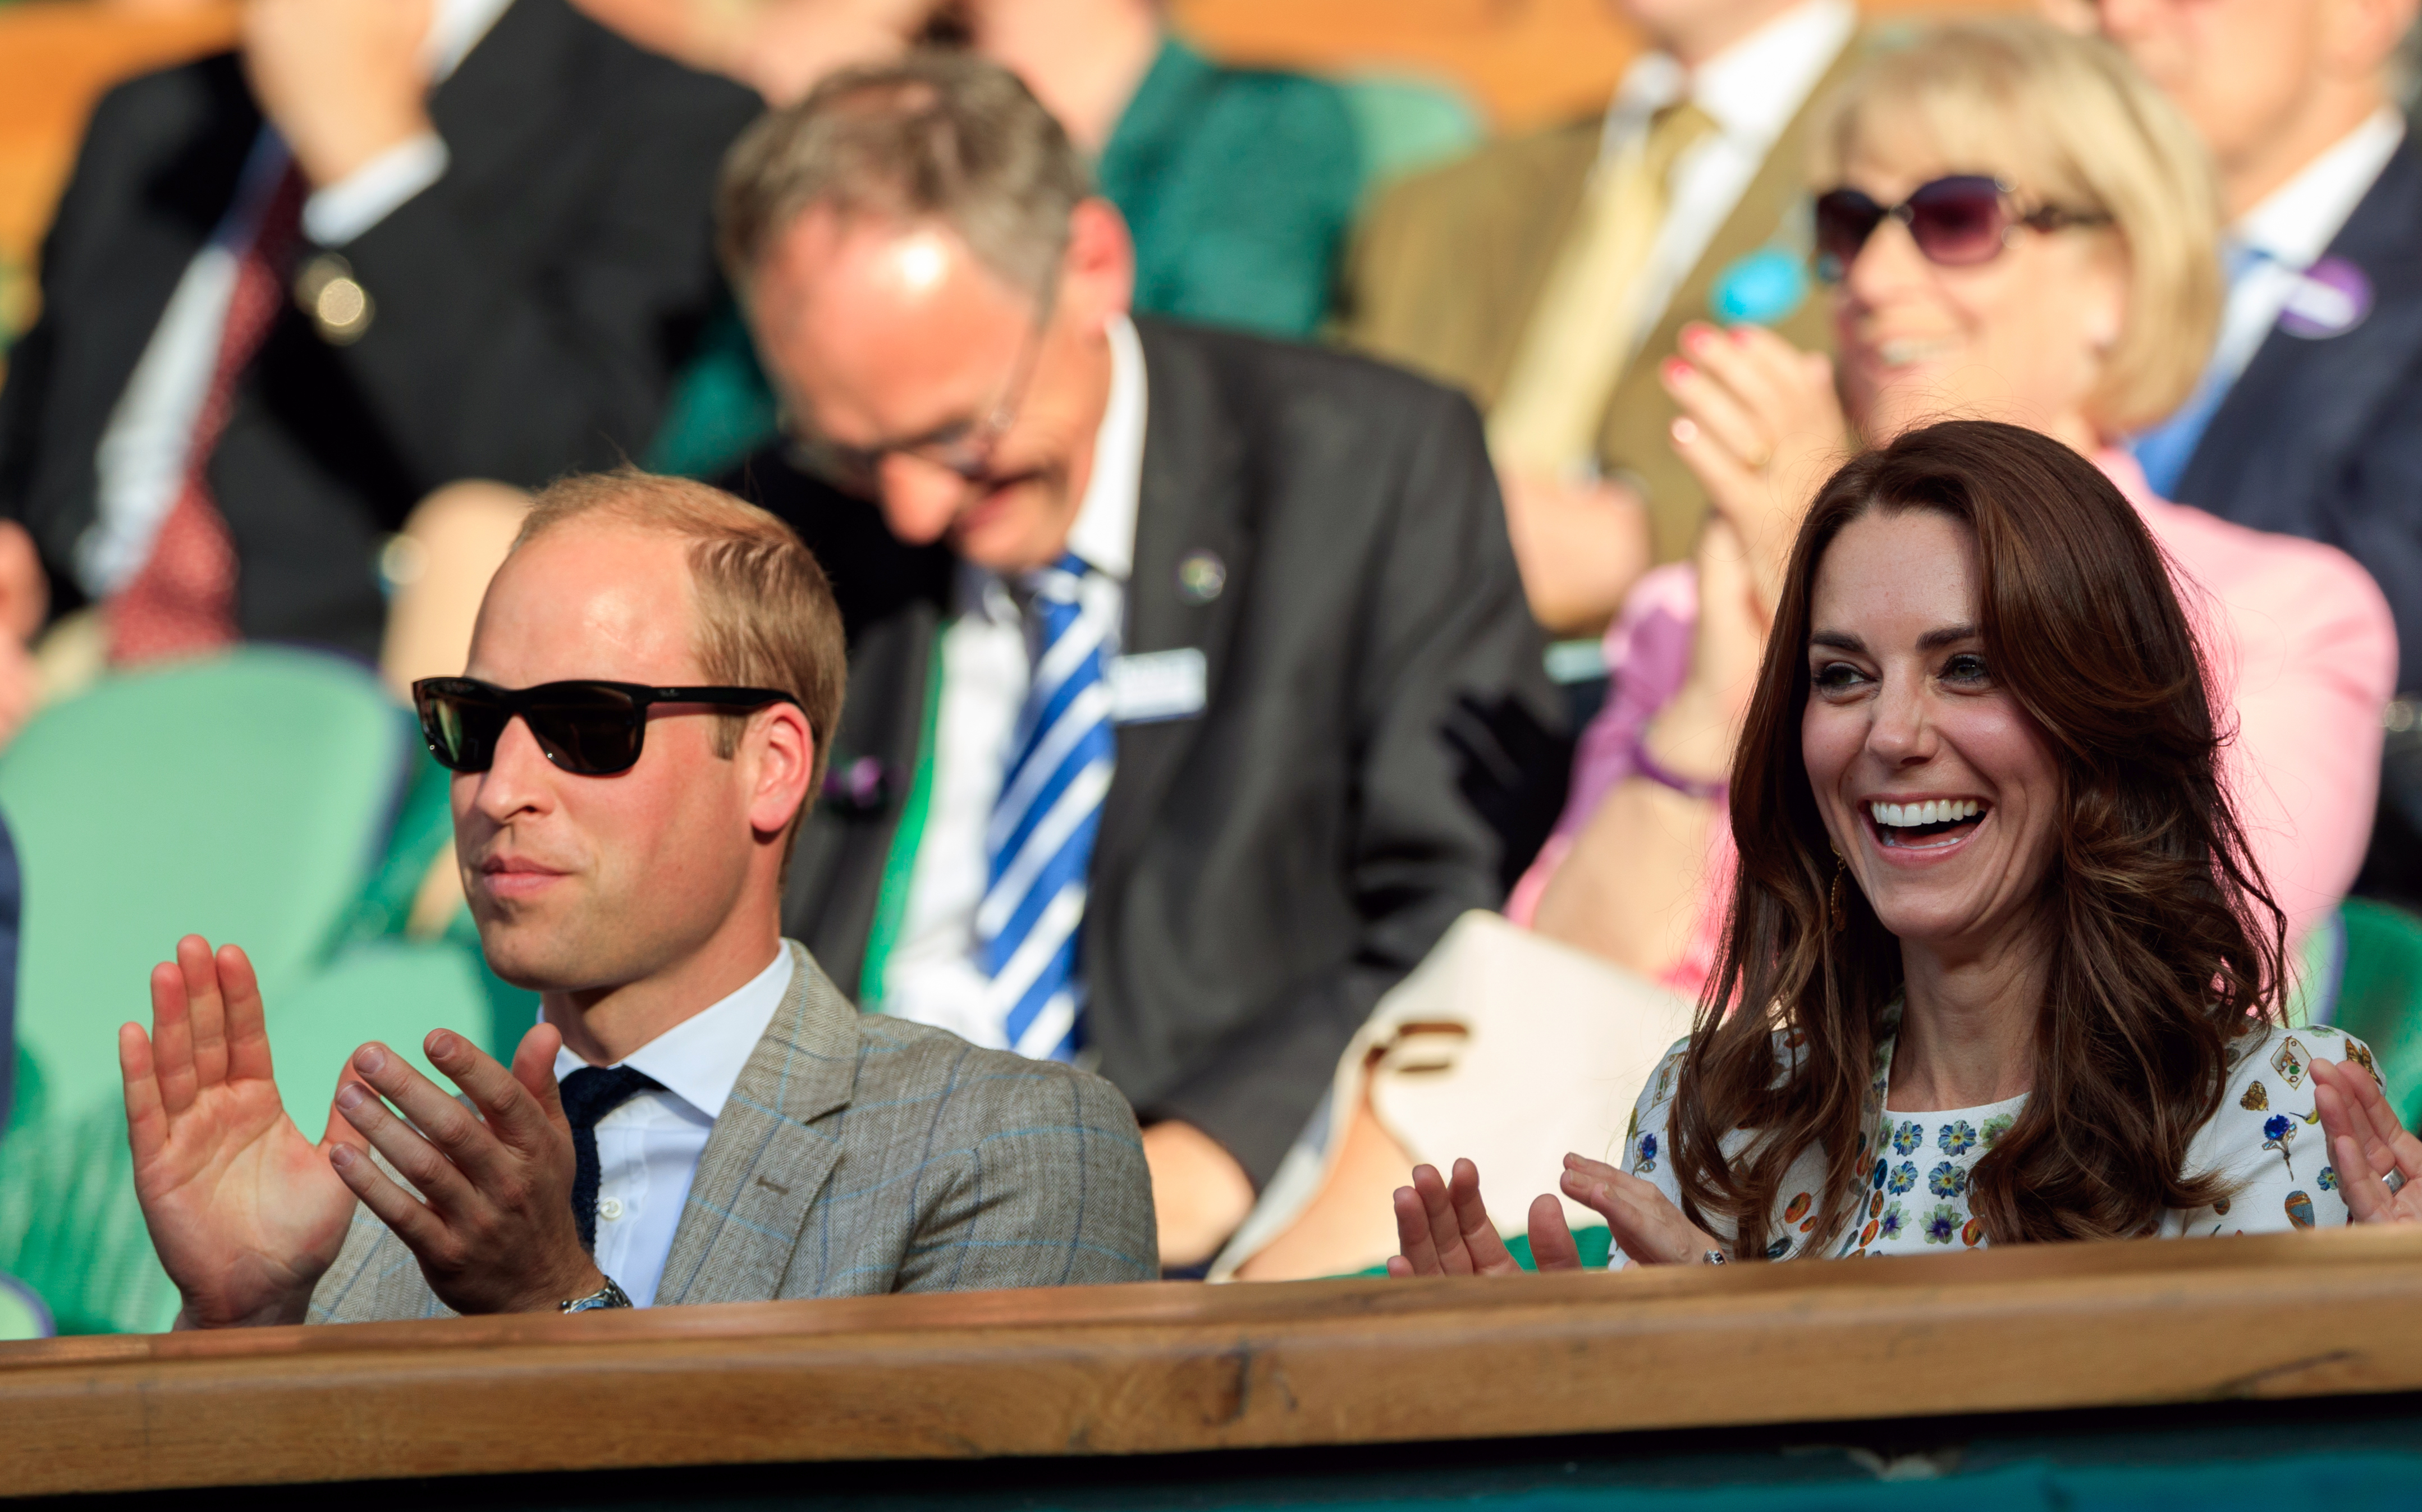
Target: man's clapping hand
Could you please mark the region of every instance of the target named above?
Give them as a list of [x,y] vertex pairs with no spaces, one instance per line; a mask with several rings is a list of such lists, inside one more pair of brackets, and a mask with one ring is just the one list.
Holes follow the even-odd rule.
[[[380,1044],[363,1046],[343,1072],[325,1134],[314,1144],[287,1115],[275,1082],[258,980],[242,950],[188,936],[152,976],[153,1031],[124,1025],[119,1048],[136,1189],[156,1250],[184,1300],[179,1326],[207,1328],[303,1322],[312,1289],[341,1250],[358,1198],[413,1251],[437,1297],[462,1314],[543,1310],[601,1288],[604,1278],[581,1245],[570,1204],[575,1160],[553,1071],[560,1032],[543,1023],[528,1032],[510,1071],[450,1031],[433,1031],[424,1045],[431,1062],[466,1093],[469,1110]],[[373,1149],[418,1191],[407,1190],[370,1157]]]
[[118,1033],[135,1188],[159,1257],[184,1299],[179,1326],[206,1328],[301,1322],[313,1286],[342,1247],[355,1201],[329,1164],[336,1150],[357,1156],[360,1137],[332,1112],[326,1134],[316,1146],[287,1115],[275,1086],[257,978],[243,951],[229,944],[213,953],[207,941],[191,935],[179,942],[176,964],[162,964],[151,973],[152,1035],[130,1022]]
[[430,1062],[462,1089],[473,1108],[467,1109],[382,1045],[369,1044],[356,1052],[338,1101],[339,1115],[418,1191],[406,1190],[373,1161],[348,1148],[330,1152],[343,1183],[414,1252],[435,1296],[461,1314],[552,1311],[560,1301],[600,1290],[606,1280],[581,1244],[571,1205],[575,1151],[553,1069],[561,1035],[543,1022],[525,1035],[510,1070],[449,1031],[433,1031],[423,1044]]

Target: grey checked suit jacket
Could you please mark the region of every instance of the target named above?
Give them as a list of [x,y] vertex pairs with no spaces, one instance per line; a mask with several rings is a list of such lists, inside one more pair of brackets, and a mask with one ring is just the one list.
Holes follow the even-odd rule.
[[[857,1012],[801,946],[793,941],[794,982],[710,1133],[655,1297],[657,1305],[1144,1281],[1157,1277],[1156,1222],[1147,1171],[1132,1110],[1110,1084],[1084,1071],[976,1047],[944,1031]],[[354,1322],[452,1315],[431,1291],[412,1252],[366,1209],[357,1207],[346,1246],[312,1295],[310,1322]]]

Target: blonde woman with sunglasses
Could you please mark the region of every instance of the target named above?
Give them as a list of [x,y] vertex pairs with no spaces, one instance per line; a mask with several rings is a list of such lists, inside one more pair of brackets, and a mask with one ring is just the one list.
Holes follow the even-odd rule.
[[1694,993],[1713,962],[1732,845],[1719,816],[1738,730],[1776,601],[1784,559],[1807,501],[1855,437],[1876,446],[1939,418],[1997,418],[2050,434],[2098,464],[2138,511],[2163,549],[2210,648],[2224,727],[2234,727],[2227,771],[2257,856],[2297,940],[2336,904],[2361,863],[2373,812],[2383,708],[2395,687],[2396,646],[2388,607],[2367,574],[2335,548],[2241,528],[2154,496],[2123,445],[2189,398],[2213,338],[2220,298],[2217,190],[2198,140],[2170,105],[2108,45],[2014,19],[1949,25],[1874,62],[1835,99],[1815,137],[1814,269],[1831,291],[1840,369],[1758,328],[1690,327],[1663,376],[1684,412],[1672,439],[1709,492],[1714,509],[1696,562],[1651,575],[1614,632],[1628,655],[1612,705],[1586,735],[1565,821],[1508,909],[1541,931]]

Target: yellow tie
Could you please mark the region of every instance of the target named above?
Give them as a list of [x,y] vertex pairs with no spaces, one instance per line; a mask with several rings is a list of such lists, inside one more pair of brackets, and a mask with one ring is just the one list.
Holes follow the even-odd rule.
[[1595,178],[1530,321],[1501,398],[1487,423],[1492,452],[1501,466],[1556,474],[1594,460],[1607,405],[1637,339],[1645,274],[1669,208],[1668,179],[1680,155],[1717,126],[1695,103],[1686,101],[1658,113],[1647,132],[1624,147],[1609,168]]

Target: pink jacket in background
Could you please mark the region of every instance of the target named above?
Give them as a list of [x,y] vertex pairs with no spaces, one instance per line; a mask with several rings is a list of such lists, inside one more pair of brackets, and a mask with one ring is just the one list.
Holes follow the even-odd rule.
[[[2211,662],[2224,729],[2233,724],[2237,734],[2225,758],[2225,774],[2263,875],[2288,917],[2291,947],[2340,901],[2361,864],[2371,832],[2383,741],[2382,713],[2397,687],[2397,640],[2387,604],[2367,572],[2336,548],[2293,537],[2257,531],[2153,496],[2132,457],[2111,449],[2094,459],[2136,508],[2170,559],[2179,595]],[[1550,839],[1508,899],[1507,917],[1528,926],[1549,880],[1606,794],[1632,773],[1631,752],[1650,718],[1679,690],[1686,675],[1698,605],[1694,572],[1683,562],[1657,569],[1641,579],[1606,640],[1614,684],[1608,703],[1581,738],[1567,805]],[[1719,826],[1704,873],[1694,940],[1664,982],[1694,995],[1711,971],[1733,870],[1729,830]]]

